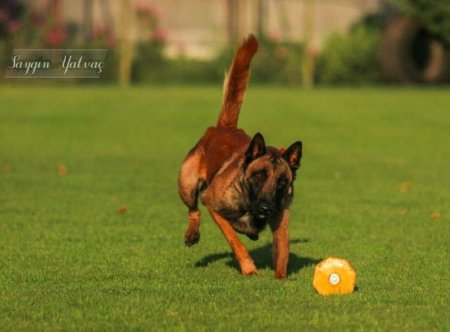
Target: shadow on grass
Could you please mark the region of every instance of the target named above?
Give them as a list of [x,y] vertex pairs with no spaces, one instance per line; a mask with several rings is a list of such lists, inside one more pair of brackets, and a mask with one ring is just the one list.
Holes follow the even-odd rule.
[[[260,247],[249,251],[249,253],[253,259],[256,266],[259,269],[273,268],[272,259],[272,243],[268,243]],[[224,253],[219,253],[208,255],[195,263],[195,267],[205,267],[214,262],[224,259],[229,259],[226,263],[229,266],[234,268],[240,272],[239,265],[231,252],[222,252]],[[308,257],[302,257],[290,251],[288,269],[288,275],[295,273],[304,268],[316,264],[323,259],[316,259]],[[308,239],[295,239],[290,242],[290,244],[305,243],[309,241]]]

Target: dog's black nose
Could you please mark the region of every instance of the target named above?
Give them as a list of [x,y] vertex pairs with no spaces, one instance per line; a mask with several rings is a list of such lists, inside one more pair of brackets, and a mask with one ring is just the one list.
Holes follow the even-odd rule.
[[259,216],[264,217],[270,216],[273,212],[273,210],[272,206],[266,203],[261,203],[263,204],[260,204],[258,211]]

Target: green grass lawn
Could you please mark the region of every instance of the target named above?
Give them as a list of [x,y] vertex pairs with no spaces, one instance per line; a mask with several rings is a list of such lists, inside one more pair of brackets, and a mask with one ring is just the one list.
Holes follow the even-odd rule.
[[[203,212],[200,244],[191,248],[184,247],[186,211],[177,194],[177,175],[182,159],[207,127],[216,122],[221,100],[220,84],[210,88],[143,87],[128,89],[89,87],[0,87],[0,330],[109,330],[300,330],[305,329],[450,330],[450,225],[449,221],[450,183],[450,94],[448,89],[351,89],[306,91],[293,89],[250,87],[239,124],[251,135],[261,130],[269,145],[284,147],[299,139],[305,144],[302,166],[297,182],[290,226],[291,252],[288,281],[274,281],[270,255],[271,234],[267,229],[256,243],[243,237],[260,271],[260,276],[247,278],[241,276],[227,243],[207,213]],[[357,291],[349,295],[323,297],[317,294],[311,284],[315,264],[329,255],[348,259],[357,271]],[[58,165],[66,165],[66,176],[58,175]],[[118,214],[118,208],[128,205],[127,213]]]

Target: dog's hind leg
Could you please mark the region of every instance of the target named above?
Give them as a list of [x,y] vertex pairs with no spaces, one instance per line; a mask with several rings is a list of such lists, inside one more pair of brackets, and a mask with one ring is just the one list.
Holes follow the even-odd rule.
[[201,190],[202,190],[206,183],[201,173],[202,167],[202,154],[193,150],[186,158],[181,168],[178,181],[178,189],[180,197],[189,210],[188,213],[188,227],[185,236],[185,243],[187,246],[191,246],[197,243],[200,238],[200,233],[199,231],[201,215],[198,206],[198,197]]

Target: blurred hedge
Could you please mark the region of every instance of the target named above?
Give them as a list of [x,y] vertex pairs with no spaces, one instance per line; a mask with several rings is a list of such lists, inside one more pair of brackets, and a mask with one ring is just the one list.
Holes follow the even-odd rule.
[[381,35],[379,30],[365,25],[358,25],[345,35],[334,33],[327,39],[321,52],[317,59],[316,74],[316,79],[317,83],[332,84],[369,84],[381,82],[381,73],[377,57],[377,47]]
[[[162,57],[161,53],[155,52],[155,48],[150,45],[148,46],[139,46],[133,65],[133,81],[137,82],[154,83],[216,83],[222,80],[226,71],[229,67],[234,54],[234,49],[228,48],[222,51],[211,61],[194,60],[185,58],[175,59],[166,59]],[[264,40],[262,40],[258,52],[252,63],[252,81],[257,82],[276,84],[284,84],[293,85],[300,84],[302,72],[301,73],[303,54],[303,48],[302,44],[292,43],[280,43]]]

